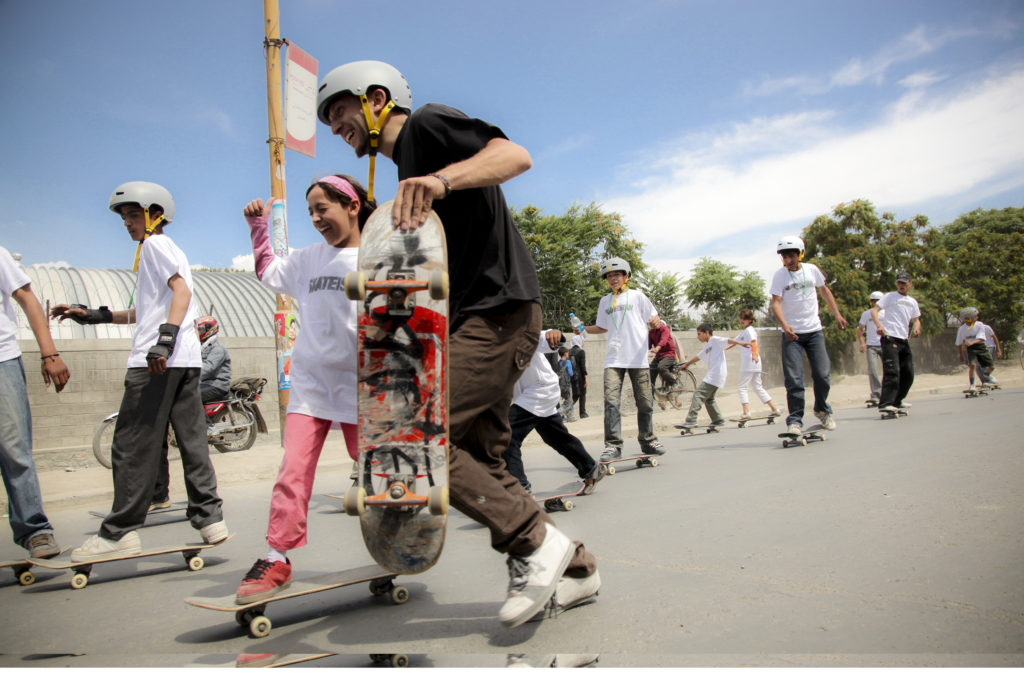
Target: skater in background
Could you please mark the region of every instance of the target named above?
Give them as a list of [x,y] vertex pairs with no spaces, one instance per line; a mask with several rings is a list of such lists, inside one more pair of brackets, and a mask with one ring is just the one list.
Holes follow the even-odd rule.
[[[868,371],[870,395],[867,403],[870,408],[878,406],[881,393],[882,374],[881,343],[876,328],[871,317],[871,310],[883,295],[879,290],[869,294],[869,308],[862,313],[856,330],[860,353],[866,353],[866,360]],[[879,311],[880,320],[884,317],[884,311]]]

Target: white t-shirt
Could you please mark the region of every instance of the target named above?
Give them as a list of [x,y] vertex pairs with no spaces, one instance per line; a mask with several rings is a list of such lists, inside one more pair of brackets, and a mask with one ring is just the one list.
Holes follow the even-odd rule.
[[[858,325],[865,328],[866,345],[870,347],[879,347],[881,344],[876,325],[875,325],[871,315],[871,308],[862,313]],[[879,320],[885,325],[885,310],[879,310]]]
[[347,273],[357,270],[358,248],[337,248],[324,243],[318,243],[289,253],[287,257],[274,259],[263,274],[262,282],[275,292],[286,294],[296,299],[301,324],[292,353],[290,370],[291,386],[287,411],[354,425],[357,421],[357,326],[359,302],[349,300],[344,293],[343,280]]
[[825,285],[824,274],[813,264],[801,264],[800,270],[793,272],[782,266],[773,276],[770,288],[770,295],[781,297],[781,309],[786,322],[791,326],[794,332],[799,334],[813,332],[823,329],[819,316],[819,307],[817,293],[817,288]]
[[0,245],[0,362],[14,359],[22,355],[17,340],[18,319],[12,296],[14,292],[30,283],[29,278],[14,260],[7,249]]
[[527,367],[514,386],[514,403],[537,417],[549,417],[556,413],[561,396],[559,380],[544,353],[552,351],[545,337],[547,331],[543,331],[540,336],[540,342]]
[[917,301],[909,295],[903,296],[897,290],[886,294],[876,304],[886,311],[883,326],[888,336],[905,340],[909,339],[910,322],[915,318],[919,318],[921,314]]
[[979,339],[987,342],[987,336],[984,324],[976,323],[970,327],[963,323],[958,329],[955,344],[957,346]]
[[[741,362],[741,372],[762,372],[762,366],[760,360],[760,354],[757,362],[753,362],[752,354],[753,348],[740,346]],[[758,336],[756,331],[752,325],[745,328],[735,337],[738,341],[755,342]]]
[[985,342],[987,347],[994,350],[996,348],[995,337],[994,331],[990,325],[978,322],[984,328],[986,337]]
[[726,360],[724,351],[729,342],[727,338],[713,335],[698,354],[699,358],[708,365],[708,369],[703,381],[719,388],[724,387],[727,376]]
[[149,237],[143,242],[139,264],[135,297],[136,322],[131,351],[127,363],[127,368],[146,368],[148,364],[146,359],[149,349],[158,342],[160,324],[166,323],[173,295],[167,282],[176,274],[181,276],[192,295],[185,315],[180,325],[174,350],[167,362],[167,367],[202,367],[201,348],[195,326],[195,322],[198,316],[191,271],[186,256],[167,235],[157,234]]
[[[605,362],[605,367],[624,368],[647,368],[648,336],[648,319],[658,313],[651,301],[640,290],[628,288],[625,292],[616,296],[610,293],[601,299],[595,324],[608,331]],[[613,297],[615,301],[614,310],[611,310]]]

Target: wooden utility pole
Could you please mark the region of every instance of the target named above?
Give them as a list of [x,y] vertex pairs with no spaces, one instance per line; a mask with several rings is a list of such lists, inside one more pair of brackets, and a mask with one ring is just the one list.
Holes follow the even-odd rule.
[[[266,68],[267,72],[268,138],[270,161],[271,197],[282,200],[286,199],[285,166],[284,154],[285,146],[282,107],[281,76],[281,47],[284,42],[280,36],[278,0],[264,0]],[[294,340],[290,336],[294,314],[290,299],[279,293],[276,297],[275,327],[278,376],[279,417],[282,445],[284,440],[286,417],[290,388],[290,359]],[[271,218],[271,243],[276,256],[286,256],[288,252],[284,205],[273,207]]]

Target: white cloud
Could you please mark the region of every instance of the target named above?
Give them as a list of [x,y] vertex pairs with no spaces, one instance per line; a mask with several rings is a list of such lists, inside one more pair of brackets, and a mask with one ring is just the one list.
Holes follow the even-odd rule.
[[[842,130],[827,112],[803,112],[776,118],[755,118],[719,135],[694,135],[660,150],[661,157],[649,164],[646,175],[636,175],[635,191],[604,201],[607,210],[620,212],[634,233],[663,259],[651,263],[662,270],[670,258],[686,259],[709,242],[764,226],[769,242],[781,224],[804,224],[842,202],[864,197],[879,206],[906,206],[970,192],[972,200],[1024,185],[1024,66],[974,82],[964,90],[928,99],[923,91],[913,90],[891,105],[879,120],[863,130]],[[735,253],[749,253],[750,245],[736,244]]]
[[899,85],[908,89],[920,89],[928,87],[944,80],[945,76],[938,74],[933,71],[923,71],[910,74],[899,81]]
[[254,272],[255,271],[254,256],[251,252],[245,254],[237,255],[233,257],[231,265],[231,270],[238,270]]
[[71,268],[70,264],[65,261],[61,260],[59,261],[49,262],[45,262],[32,264],[33,267],[58,268]]

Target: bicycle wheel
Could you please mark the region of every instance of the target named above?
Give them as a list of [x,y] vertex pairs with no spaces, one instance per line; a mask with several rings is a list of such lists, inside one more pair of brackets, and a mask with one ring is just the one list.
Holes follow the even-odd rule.
[[674,365],[671,371],[676,381],[675,385],[664,393],[674,408],[688,407],[692,396],[696,389],[696,381],[694,376],[689,369],[684,369],[679,365]]
[[111,469],[111,449],[115,424],[117,419],[118,413],[113,413],[107,417],[99,424],[94,432],[92,447],[94,456],[99,463],[107,469]]

